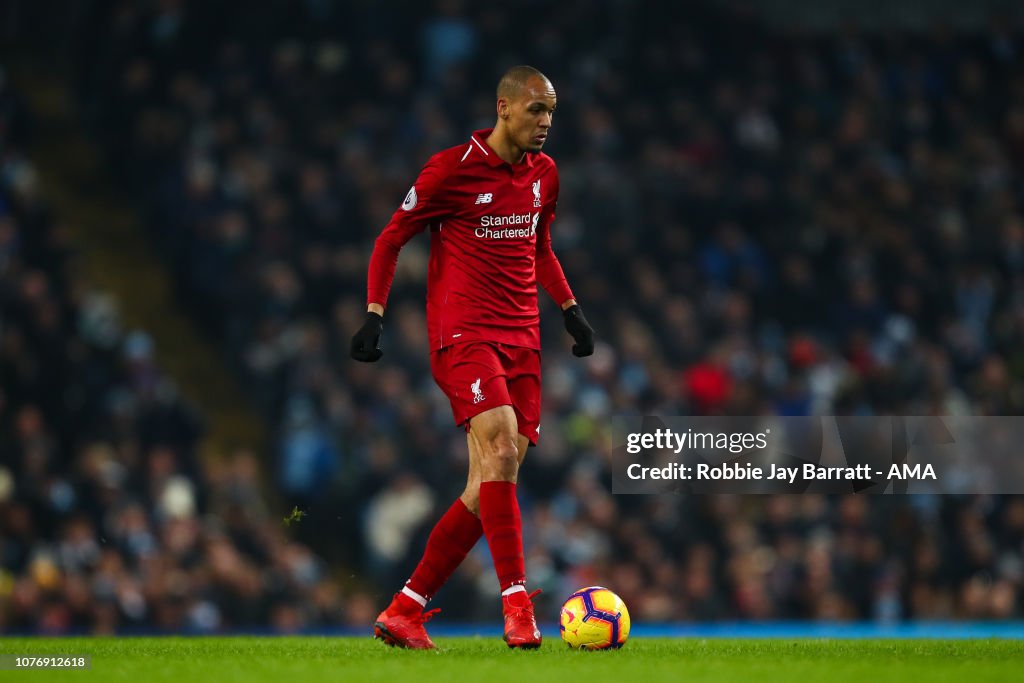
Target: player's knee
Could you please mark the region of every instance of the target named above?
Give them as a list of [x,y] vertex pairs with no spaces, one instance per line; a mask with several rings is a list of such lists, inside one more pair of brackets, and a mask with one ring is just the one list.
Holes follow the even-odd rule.
[[515,471],[518,465],[518,450],[513,437],[503,435],[490,440],[486,445],[485,452],[485,458],[491,466],[503,470],[508,470]]

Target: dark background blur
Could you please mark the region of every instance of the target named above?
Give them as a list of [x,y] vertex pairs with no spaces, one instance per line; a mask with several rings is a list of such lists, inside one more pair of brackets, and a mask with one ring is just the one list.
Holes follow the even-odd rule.
[[[543,297],[544,431],[520,475],[528,574],[550,621],[561,598],[582,585],[601,583],[620,593],[638,621],[1012,619],[1024,615],[1024,497],[611,496],[603,424],[614,413],[1018,415],[1024,403],[1024,62],[1020,6],[997,2],[520,2],[502,3],[149,1],[40,3],[0,3],[0,599],[0,632],[295,631],[347,625],[364,631],[414,566],[432,524],[464,485],[466,444],[429,372],[423,303],[429,242],[417,237],[403,250],[389,306],[380,364],[350,362],[347,343],[363,317],[367,260],[372,244],[428,156],[494,124],[494,85],[508,66],[531,63],[552,79],[560,102],[547,152],[559,163],[562,189],[552,241],[600,342],[592,359],[574,359],[555,307]],[[482,542],[435,601],[451,620],[497,617],[496,581]],[[294,506],[306,517],[283,523]]]

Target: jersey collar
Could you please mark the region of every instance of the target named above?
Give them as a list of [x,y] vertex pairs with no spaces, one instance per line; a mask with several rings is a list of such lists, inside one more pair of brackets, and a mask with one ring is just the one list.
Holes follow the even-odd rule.
[[[509,164],[502,159],[498,155],[486,142],[487,137],[493,132],[493,128],[488,128],[474,131],[471,142],[478,150],[483,153],[485,162],[492,167],[499,167],[503,165],[512,167],[514,165]],[[524,163],[529,167],[534,166],[533,154],[525,154]]]

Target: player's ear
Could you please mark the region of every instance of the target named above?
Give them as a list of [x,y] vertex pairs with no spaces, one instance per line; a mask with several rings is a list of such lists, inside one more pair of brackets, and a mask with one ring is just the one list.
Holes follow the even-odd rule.
[[499,98],[497,102],[497,110],[498,116],[502,119],[507,120],[510,115],[510,109],[508,101],[503,98]]

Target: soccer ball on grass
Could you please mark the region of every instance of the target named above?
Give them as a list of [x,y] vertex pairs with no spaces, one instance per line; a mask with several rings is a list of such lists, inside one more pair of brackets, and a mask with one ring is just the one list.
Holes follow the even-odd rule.
[[624,603],[614,592],[599,586],[593,586],[580,589],[571,595],[562,607],[560,615],[560,630],[562,639],[572,648],[594,650],[619,648],[626,642],[630,629],[630,616]]

